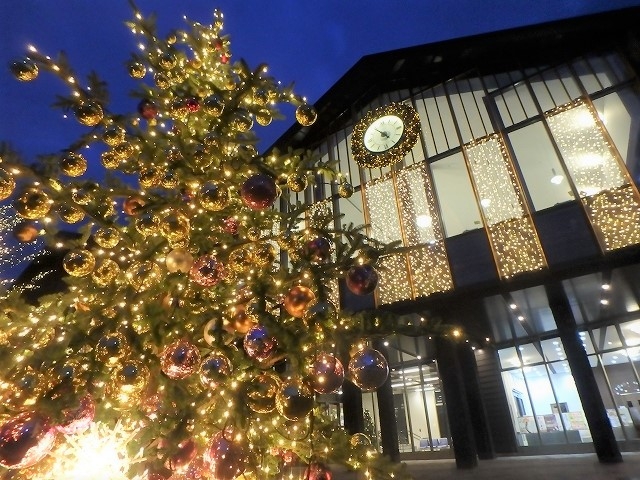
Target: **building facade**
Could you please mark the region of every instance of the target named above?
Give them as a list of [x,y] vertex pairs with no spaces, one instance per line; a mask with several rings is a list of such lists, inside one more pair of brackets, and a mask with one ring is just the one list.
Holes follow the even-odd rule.
[[[459,466],[473,466],[477,458],[489,458],[502,453],[556,453],[596,451],[601,461],[619,461],[621,451],[640,448],[640,107],[640,7],[416,47],[364,57],[316,103],[319,121],[311,127],[294,126],[276,143],[312,149],[325,159],[337,162],[355,192],[350,198],[340,196],[338,182],[318,182],[313,190],[300,194],[316,202],[319,211],[334,213],[337,223],[367,224],[371,236],[386,242],[399,241],[406,251],[384,259],[379,266],[380,281],[374,297],[359,298],[340,287],[340,302],[344,308],[383,308],[414,315],[417,321],[437,321],[461,327],[461,339],[392,336],[376,345],[387,353],[391,369],[390,381],[377,393],[362,393],[346,387],[342,397],[326,401],[336,416],[347,410],[346,427],[366,431],[392,455],[400,458],[454,456]],[[354,161],[350,144],[355,125],[367,112],[393,102],[410,105],[420,114],[419,140],[400,162],[379,168],[360,168]],[[361,419],[352,425],[354,408]]]

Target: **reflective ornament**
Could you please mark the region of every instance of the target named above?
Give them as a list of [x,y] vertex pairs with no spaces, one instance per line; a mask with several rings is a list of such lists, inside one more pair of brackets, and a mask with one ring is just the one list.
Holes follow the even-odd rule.
[[317,113],[314,107],[308,104],[303,104],[298,106],[295,113],[296,119],[302,126],[311,126],[316,121],[317,117]]
[[149,120],[154,119],[158,113],[158,109],[154,102],[148,99],[143,99],[138,103],[137,110],[138,112],[144,119]]
[[189,113],[189,110],[184,100],[179,98],[173,101],[171,105],[170,112],[173,117],[179,119],[185,119]]
[[215,389],[218,385],[226,380],[233,369],[232,365],[228,357],[221,352],[212,352],[205,357],[200,365],[199,378],[202,385],[210,389]]
[[140,79],[144,77],[146,73],[146,68],[143,63],[136,61],[129,63],[128,68],[128,72],[131,77],[136,79]]
[[260,88],[254,88],[251,93],[251,99],[253,103],[258,106],[265,106],[270,100],[268,91],[264,89]]
[[170,87],[171,85],[171,80],[168,74],[164,72],[156,72],[154,75],[153,79],[157,87],[161,89],[166,89]]
[[72,200],[76,203],[80,205],[87,205],[95,200],[95,194],[98,188],[97,184],[91,183],[87,183],[82,186],[72,191]]
[[123,141],[114,146],[112,151],[114,155],[117,159],[121,161],[125,161],[133,157],[136,151],[135,147],[129,142]]
[[123,201],[122,208],[125,214],[131,216],[140,213],[141,209],[145,206],[146,202],[142,197],[135,195],[134,196],[130,196]]
[[203,138],[203,143],[208,147],[218,147],[220,142],[220,137],[218,133],[214,131],[209,133]]
[[250,329],[256,325],[257,321],[255,317],[245,304],[239,304],[233,306],[228,309],[226,318],[224,324],[224,329],[228,332],[232,334],[245,335]]
[[120,234],[116,228],[108,227],[100,227],[93,235],[93,239],[100,247],[109,249],[115,247],[119,243],[120,239]]
[[31,222],[21,222],[13,228],[13,234],[15,238],[19,241],[23,243],[28,243],[32,242],[38,238],[39,232],[38,228]]
[[106,393],[109,397],[118,403],[120,408],[127,409],[137,408],[142,401],[150,378],[150,374],[148,368],[141,362],[133,360],[126,360],[117,369],[110,382],[107,384]]
[[60,163],[60,168],[62,172],[66,175],[73,177],[77,177],[82,175],[86,172],[87,166],[87,162],[86,158],[82,155],[74,152],[68,152],[61,158]]
[[56,433],[48,418],[36,412],[22,412],[4,423],[0,428],[0,466],[10,469],[20,469],[32,466],[44,458],[52,448],[54,444]]
[[364,348],[353,355],[348,365],[348,369],[351,379],[355,385],[365,392],[373,391],[383,385],[387,379],[389,372],[389,367],[387,361],[382,353],[372,348]]
[[331,241],[324,237],[316,237],[306,241],[303,247],[303,254],[305,258],[313,264],[321,264],[329,262],[331,258],[332,246]]
[[198,258],[193,264],[189,272],[190,278],[199,285],[206,287],[211,287],[216,285],[224,278],[225,274],[224,266],[214,255],[205,255]]
[[113,365],[130,353],[130,346],[122,333],[118,332],[112,332],[102,336],[98,341],[95,347],[95,355],[97,360],[108,364]]
[[198,348],[194,345],[186,340],[178,340],[165,347],[160,356],[161,370],[170,378],[176,380],[183,379],[191,375],[199,368],[201,360],[200,354]]
[[219,333],[222,329],[223,323],[222,319],[219,316],[210,320],[205,324],[204,328],[203,337],[205,341],[209,346],[213,346],[218,345],[219,341]]
[[118,264],[113,260],[107,258],[102,261],[98,267],[93,270],[92,275],[92,279],[98,286],[105,287],[112,283],[117,277],[120,272],[120,268]]
[[353,195],[354,191],[354,190],[353,186],[349,183],[345,182],[341,182],[338,188],[338,195],[342,198],[349,198]]
[[308,307],[315,299],[315,295],[312,290],[307,287],[299,285],[300,286],[295,286],[289,290],[284,299],[284,309],[293,317],[298,318],[302,318]]
[[141,214],[136,218],[135,223],[135,227],[138,232],[144,236],[149,236],[154,234],[158,232],[159,228],[159,221],[156,216],[149,212],[146,212]]
[[103,110],[100,104],[95,101],[89,100],[79,104],[74,107],[74,113],[77,120],[82,124],[86,126],[94,126],[101,122],[103,118]]
[[232,217],[229,217],[223,220],[223,230],[227,233],[231,235],[237,235],[238,233],[239,226],[239,222],[236,218]]
[[250,329],[245,336],[243,342],[244,349],[248,356],[260,362],[266,361],[275,351],[277,347],[277,343],[276,338],[271,335],[264,326],[258,325]]
[[103,133],[102,139],[108,146],[114,147],[124,141],[126,135],[126,131],[121,127],[116,125],[107,128]]
[[201,188],[199,195],[199,201],[203,208],[212,211],[219,211],[225,208],[229,203],[230,197],[228,188],[224,185],[213,183],[208,183]]
[[352,447],[366,446],[364,447],[369,446],[372,444],[371,440],[366,434],[362,433],[356,433],[351,436],[349,442]]
[[267,126],[271,124],[273,117],[271,113],[268,109],[260,109],[257,113],[256,111],[255,118],[257,123],[262,126]]
[[310,386],[299,378],[294,377],[282,383],[276,396],[276,407],[278,412],[287,419],[295,421],[300,420],[307,416],[313,408],[314,402],[314,393]]
[[266,242],[262,242],[253,246],[252,251],[255,264],[258,268],[263,268],[271,266],[274,262],[276,258],[276,253],[275,249],[272,244]]
[[65,435],[73,435],[81,433],[87,430],[90,426],[95,416],[96,407],[91,395],[87,394],[81,398],[77,406],[63,410],[63,419],[61,423],[55,427],[57,431]]
[[171,69],[175,67],[177,62],[176,56],[171,52],[163,52],[158,58],[158,63],[162,68],[167,69]]
[[297,246],[296,237],[290,232],[283,232],[275,239],[278,245],[282,250],[290,251],[294,250]]
[[308,184],[306,176],[296,174],[292,174],[287,177],[287,187],[294,192],[301,192],[306,188]]
[[252,227],[247,229],[246,234],[247,238],[251,241],[256,241],[260,239],[261,237],[261,232],[260,228],[256,227]]
[[154,168],[143,170],[139,173],[138,178],[140,185],[144,188],[154,188],[159,186],[162,179],[163,172],[161,170]]
[[37,189],[29,189],[16,199],[13,205],[20,216],[27,219],[35,220],[46,216],[51,207],[51,202],[47,194]]
[[302,478],[306,480],[332,480],[332,473],[328,466],[323,463],[317,462],[311,462],[307,467],[304,473]]
[[346,275],[346,284],[349,290],[356,295],[366,295],[372,293],[376,288],[378,281],[378,275],[375,269],[371,265],[366,264],[362,265],[357,265],[350,268]]
[[250,409],[257,413],[267,413],[273,411],[276,407],[276,396],[280,388],[280,380],[275,374],[268,372],[264,372],[252,378],[246,385],[246,402]]
[[246,271],[253,267],[253,256],[252,252],[250,248],[245,246],[240,246],[231,252],[229,256],[228,265],[231,270],[237,273],[241,273]]
[[48,383],[42,373],[35,370],[31,367],[26,367],[18,370],[9,376],[9,380],[8,384],[4,384],[5,391],[3,393],[5,397],[3,401],[15,408],[21,409],[25,406],[29,406],[35,404],[39,397],[43,395],[48,389]]
[[242,185],[240,194],[243,201],[246,206],[253,210],[261,210],[267,208],[272,205],[278,195],[278,190],[275,181],[269,175],[263,174],[256,174],[247,179]]
[[179,211],[173,210],[162,218],[160,225],[160,230],[163,236],[168,239],[170,243],[174,242],[177,240],[188,239],[190,235],[190,222],[188,217]]
[[121,161],[113,151],[109,150],[101,153],[100,159],[101,163],[105,168],[110,169],[115,169],[119,167]]
[[345,375],[344,368],[340,360],[330,353],[321,353],[316,355],[308,370],[309,375],[312,388],[318,393],[323,394],[333,393],[341,387],[344,381]]
[[6,199],[12,194],[16,184],[13,175],[5,170],[0,168],[0,201]]
[[11,63],[10,68],[11,72],[16,79],[20,81],[31,81],[38,77],[39,69],[37,65],[33,60],[28,58],[18,60]]
[[211,115],[216,117],[221,115],[224,109],[224,102],[222,98],[217,95],[212,95],[204,99],[202,106],[205,112]]
[[78,222],[82,220],[85,216],[85,212],[78,208],[68,204],[62,204],[58,206],[57,211],[60,218],[65,222],[69,224],[73,224]]
[[199,111],[200,107],[200,103],[198,99],[193,97],[192,97],[185,99],[185,104],[188,110],[193,113]]
[[78,249],[69,252],[64,256],[63,265],[64,270],[70,275],[77,277],[83,277],[89,275],[95,267],[96,261],[92,253],[86,250]]
[[168,271],[172,273],[180,272],[185,273],[189,272],[194,260],[192,255],[188,251],[184,249],[175,249],[168,253],[165,259],[166,266]]
[[148,260],[141,262],[135,262],[127,269],[126,274],[127,281],[136,291],[141,292],[147,290],[158,283],[162,277],[162,270],[154,261]]
[[326,324],[335,322],[338,318],[338,312],[336,307],[331,301],[322,301],[318,300],[308,305],[303,317],[304,320],[309,323],[322,323]]
[[218,480],[233,480],[245,471],[246,465],[246,458],[245,447],[241,442],[234,441],[232,432],[221,431],[212,437],[204,452],[203,457],[204,463],[208,467],[211,478]]
[[243,133],[248,131],[252,128],[253,122],[249,112],[243,109],[237,109],[233,114],[231,120],[231,126],[239,132]]

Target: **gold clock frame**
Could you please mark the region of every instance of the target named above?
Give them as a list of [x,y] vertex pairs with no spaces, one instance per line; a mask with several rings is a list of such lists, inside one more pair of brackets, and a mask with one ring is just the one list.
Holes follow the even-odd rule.
[[[412,106],[402,103],[393,102],[369,111],[358,121],[354,127],[351,140],[351,150],[354,159],[359,166],[365,168],[378,168],[392,165],[402,160],[417,142],[420,129],[420,121],[418,113]],[[369,126],[377,119],[387,115],[394,115],[401,119],[404,125],[402,136],[396,145],[383,152],[373,152],[366,148],[364,141],[364,135]]]

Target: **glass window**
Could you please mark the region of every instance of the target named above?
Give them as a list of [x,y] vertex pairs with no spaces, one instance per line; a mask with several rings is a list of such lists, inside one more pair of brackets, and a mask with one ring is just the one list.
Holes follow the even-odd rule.
[[539,343],[535,342],[519,346],[518,349],[519,350],[523,365],[529,365],[543,362],[544,360],[541,353],[541,348]]
[[498,350],[498,353],[502,369],[507,369],[522,366],[515,347],[509,347],[502,349]]
[[475,197],[462,154],[458,153],[430,164],[432,176],[441,211],[446,236],[449,237],[482,227],[482,222]]
[[540,75],[536,75],[530,79],[530,84],[540,108],[544,112],[551,110],[557,106],[554,101],[551,95],[548,85],[544,81]]
[[614,325],[609,326],[595,329],[592,331],[593,335],[594,341],[597,351],[610,350],[610,349],[619,348],[623,346],[622,342]]
[[541,342],[541,346],[544,353],[545,361],[551,362],[560,361],[565,361],[566,357],[562,343],[559,338],[553,338]]
[[535,210],[541,210],[574,199],[571,189],[566,179],[560,162],[542,122],[537,122],[507,134],[515,156],[515,160],[519,166]]
[[349,198],[338,198],[338,207],[340,214],[344,216],[339,220],[342,225],[347,225],[352,224],[356,226],[367,224],[366,223],[363,210],[361,192],[357,191]]
[[602,86],[590,66],[585,59],[581,59],[576,61],[572,65],[584,89],[589,93],[593,93],[601,90]]

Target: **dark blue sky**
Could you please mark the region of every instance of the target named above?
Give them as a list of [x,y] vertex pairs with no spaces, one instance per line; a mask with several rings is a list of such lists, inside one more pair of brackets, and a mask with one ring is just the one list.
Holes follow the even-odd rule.
[[[206,24],[211,21],[213,8],[220,8],[225,16],[225,33],[230,34],[233,56],[247,59],[251,66],[267,62],[273,76],[285,83],[295,82],[297,92],[314,102],[363,55],[442,40],[631,6],[640,5],[640,0],[319,0],[220,0],[216,2],[200,0],[140,0],[136,3],[144,13],[157,12],[161,33],[184,25],[182,15]],[[50,107],[56,93],[66,93],[64,85],[49,75],[41,75],[35,82],[24,84],[13,80],[6,66],[13,59],[21,57],[27,44],[33,44],[42,52],[54,56],[60,49],[65,51],[75,69],[82,76],[94,69],[109,83],[113,101],[110,110],[122,113],[135,109],[137,101],[127,96],[133,86],[123,66],[137,43],[123,23],[132,16],[126,0],[12,0],[3,2],[0,20],[0,140],[6,140],[29,158],[38,153],[51,153],[65,147],[74,137],[78,127],[73,119],[63,120],[60,113]],[[294,121],[289,119],[257,132],[266,147]]]

